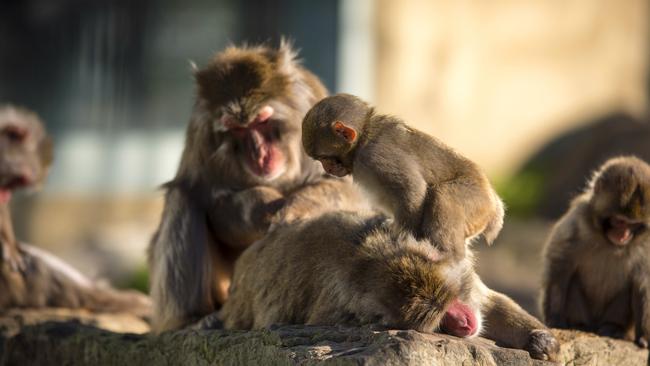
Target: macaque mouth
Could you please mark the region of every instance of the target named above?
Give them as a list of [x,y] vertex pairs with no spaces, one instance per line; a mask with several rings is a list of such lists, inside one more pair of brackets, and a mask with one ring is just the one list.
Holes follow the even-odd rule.
[[474,312],[470,306],[457,299],[452,302],[452,303],[446,312],[441,322],[441,328],[445,333],[459,337],[470,337],[477,334],[478,328],[478,324],[476,316]]
[[11,198],[12,192],[14,190],[25,187],[31,185],[32,181],[26,174],[20,174],[10,178],[10,179],[0,182],[0,204],[5,204],[9,202]]
[[244,148],[245,152],[245,166],[251,173],[259,177],[269,180],[275,179],[284,172],[284,156],[281,150],[277,146],[273,123],[270,123],[274,112],[273,108],[267,105],[262,107],[254,118],[245,125],[237,123],[233,117],[227,114],[221,117],[221,121],[235,139],[239,141]]
[[0,204],[8,204],[11,199],[11,191],[10,189],[0,188]]
[[647,228],[645,223],[631,220],[623,216],[616,215],[605,219],[603,223],[603,230],[605,235],[611,243],[617,246],[625,246],[637,235]]
[[342,177],[347,175],[351,173],[349,169],[345,167],[339,159],[335,158],[319,158],[318,160],[320,161],[324,169],[327,173],[338,177]]

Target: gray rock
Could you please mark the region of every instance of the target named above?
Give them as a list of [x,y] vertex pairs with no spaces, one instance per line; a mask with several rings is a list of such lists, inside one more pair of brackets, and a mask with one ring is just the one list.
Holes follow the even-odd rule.
[[[410,330],[393,330],[379,331],[368,328],[355,328],[312,326],[280,326],[258,331],[202,331],[188,330],[166,333],[159,336],[112,332],[76,322],[49,322],[24,327],[18,334],[5,336],[0,344],[0,365],[256,365],[309,365],[319,363],[331,365],[544,365],[549,363],[533,360],[523,351],[498,347],[493,342],[483,339],[466,340],[439,334],[425,334]],[[646,365],[648,354],[631,343],[573,331],[555,331],[563,343],[560,358],[564,365]]]

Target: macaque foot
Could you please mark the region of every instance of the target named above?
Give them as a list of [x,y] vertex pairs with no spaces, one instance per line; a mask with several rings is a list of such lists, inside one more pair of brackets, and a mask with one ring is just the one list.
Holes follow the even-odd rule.
[[560,347],[559,343],[551,332],[546,329],[537,329],[530,332],[528,343],[524,348],[529,353],[532,358],[536,359],[554,361],[557,359]]
[[613,324],[605,324],[601,326],[600,327],[597,332],[598,335],[613,338],[620,339],[624,338],[626,332],[625,331],[621,326]]
[[647,337],[643,336],[638,336],[637,338],[636,336],[635,344],[641,348],[645,348],[644,349],[648,348],[648,341]]
[[25,263],[17,248],[9,245],[2,245],[2,259],[5,264],[13,271],[18,272],[22,272],[25,268]]
[[201,319],[193,325],[192,324],[191,329],[198,330],[209,330],[224,329],[223,322],[220,320],[218,312],[214,312],[206,316]]

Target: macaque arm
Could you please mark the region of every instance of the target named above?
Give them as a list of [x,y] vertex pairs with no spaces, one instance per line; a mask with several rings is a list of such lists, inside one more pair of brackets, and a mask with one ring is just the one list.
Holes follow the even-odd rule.
[[650,340],[650,286],[649,282],[650,276],[650,270],[646,261],[643,266],[644,267],[636,271],[634,280],[632,284],[632,309],[634,317],[635,331],[635,341],[640,347],[647,348]]
[[568,324],[566,309],[567,303],[567,298],[572,281],[577,281],[575,274],[575,264],[571,254],[567,250],[569,243],[554,237],[559,234],[554,233],[551,237],[550,241],[547,246],[546,262],[544,288],[542,294],[541,304],[544,320],[549,327],[560,328],[566,328]]
[[257,186],[235,192],[230,192],[223,194],[216,194],[214,203],[209,213],[209,218],[213,233],[219,240],[233,248],[239,248],[244,249],[255,241],[260,239],[266,234],[273,217],[282,206],[284,202],[283,195],[276,189],[265,186]]
[[196,317],[214,310],[209,285],[213,270],[209,251],[210,239],[205,214],[180,188],[171,188],[167,193],[164,211],[160,226],[152,241],[149,256],[151,279],[151,294],[154,304],[153,329],[157,332],[179,328],[191,322]]
[[422,214],[423,205],[428,191],[427,183],[421,173],[419,165],[409,160],[396,159],[402,152],[393,150],[387,145],[369,145],[360,150],[354,164],[354,179],[381,205],[388,209],[398,223],[418,236],[421,232]]
[[550,331],[538,320],[524,310],[510,298],[505,295],[487,288],[477,277],[475,287],[481,289],[485,296],[481,306],[486,325],[483,335],[488,338],[496,341],[498,345],[509,347],[524,349],[528,351],[532,357],[538,359],[555,360],[559,351],[559,344]]
[[468,218],[464,213],[463,207],[454,198],[444,187],[429,187],[426,196],[422,210],[422,218],[420,226],[421,230],[419,235],[430,239],[433,245],[437,246],[444,253],[451,255],[451,257],[459,260],[465,257],[465,222]]
[[306,219],[315,217],[327,212],[343,210],[346,211],[354,211],[366,208],[365,201],[356,188],[346,180],[342,179],[325,177],[313,183],[307,184],[288,194],[285,199],[284,206],[278,211],[273,220],[274,223],[286,223],[294,221],[298,219]]
[[14,235],[13,227],[8,205],[4,204],[0,209],[0,246],[3,265],[8,266],[13,271],[20,271],[24,269],[24,262],[21,254],[18,248],[18,243]]

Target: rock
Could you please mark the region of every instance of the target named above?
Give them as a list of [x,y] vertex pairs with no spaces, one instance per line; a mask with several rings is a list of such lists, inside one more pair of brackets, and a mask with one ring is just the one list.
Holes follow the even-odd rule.
[[9,337],[19,333],[26,326],[35,325],[47,322],[67,322],[89,325],[99,328],[115,332],[126,332],[142,334],[150,331],[150,327],[144,320],[131,314],[110,313],[94,313],[81,309],[53,308],[46,308],[44,309],[14,309],[6,311],[0,315],[0,334],[5,337]]
[[[116,333],[73,322],[50,322],[26,327],[20,333],[2,340],[0,348],[0,365],[177,365],[307,365],[322,362],[334,365],[543,365],[550,363],[532,360],[525,351],[497,347],[493,342],[483,339],[466,340],[439,334],[425,334],[410,330],[395,330],[379,331],[368,328],[355,328],[312,326],[280,326],[258,331],[205,331],[187,330],[165,333],[159,336]],[[556,331],[557,336],[562,340],[561,362],[570,365],[646,365],[648,354],[631,343],[573,331]]]

